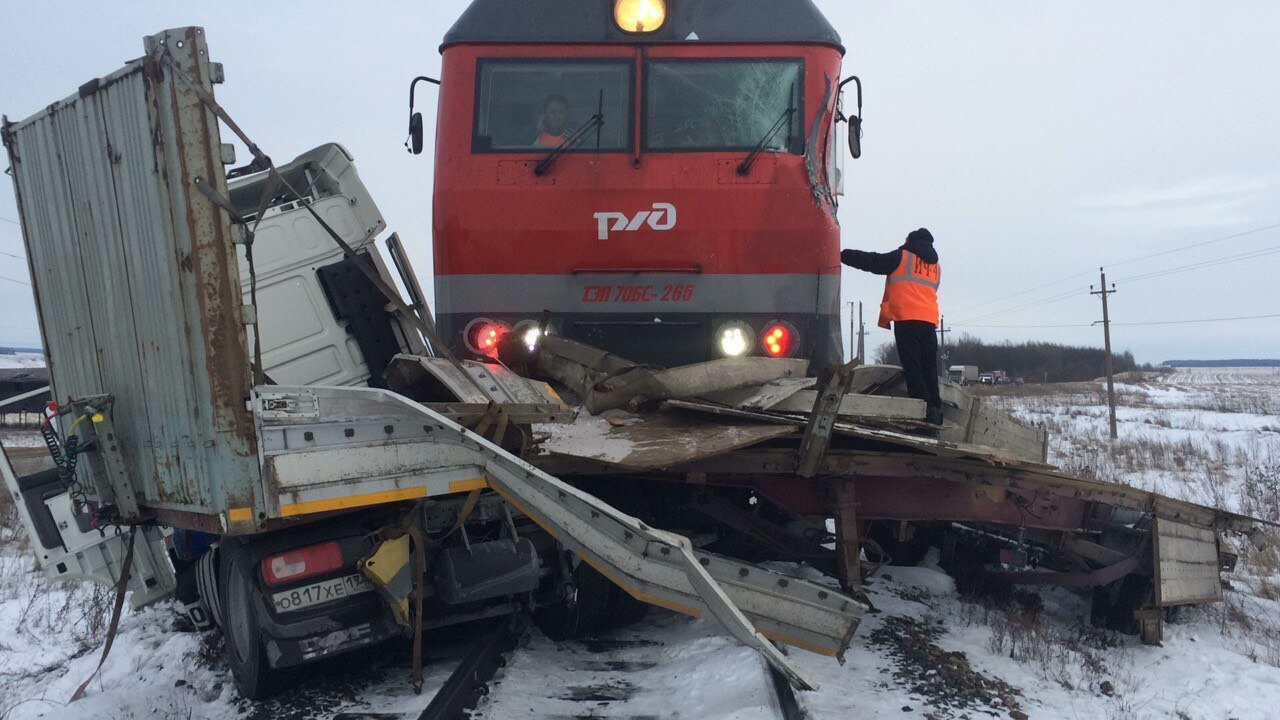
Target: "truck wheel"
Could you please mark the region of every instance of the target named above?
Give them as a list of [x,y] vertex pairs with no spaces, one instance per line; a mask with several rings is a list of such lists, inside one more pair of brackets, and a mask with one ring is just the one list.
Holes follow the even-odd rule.
[[1148,604],[1152,594],[1152,583],[1151,579],[1136,575],[1129,575],[1109,586],[1094,589],[1091,611],[1092,625],[1134,636],[1140,632],[1141,623],[1133,617],[1135,612]]
[[534,615],[535,623],[551,640],[559,641],[574,638],[581,638],[604,629],[608,623],[608,610],[614,587],[611,582],[583,561],[573,572],[573,581],[576,592],[576,603],[560,602],[540,609]]
[[243,697],[253,700],[263,699],[274,691],[277,672],[271,669],[266,657],[263,636],[254,609],[259,600],[253,579],[253,565],[242,548],[224,547],[221,552],[220,593],[223,623],[224,653],[237,687]]
[[917,527],[917,536],[907,541],[901,541],[896,539],[892,528],[888,523],[876,522],[871,525],[867,536],[879,545],[882,550],[890,556],[889,566],[902,567],[914,567],[923,561],[932,545],[930,535],[925,527]]

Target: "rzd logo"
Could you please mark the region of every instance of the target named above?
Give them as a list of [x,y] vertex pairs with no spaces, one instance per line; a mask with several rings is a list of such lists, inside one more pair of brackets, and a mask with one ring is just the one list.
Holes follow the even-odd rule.
[[607,240],[610,232],[635,231],[639,230],[646,222],[652,230],[665,231],[675,227],[677,219],[677,212],[675,207],[668,203],[654,203],[651,210],[644,210],[640,211],[630,218],[624,213],[616,212],[601,212],[593,213],[598,225],[598,240]]

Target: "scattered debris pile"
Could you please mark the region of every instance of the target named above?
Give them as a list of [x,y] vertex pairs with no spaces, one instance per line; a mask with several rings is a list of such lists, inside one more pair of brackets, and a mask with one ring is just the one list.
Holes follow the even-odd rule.
[[867,636],[870,642],[885,648],[893,655],[895,667],[894,676],[913,693],[924,698],[947,714],[928,717],[966,717],[948,711],[979,710],[996,717],[1027,718],[1018,701],[1023,692],[1003,681],[973,670],[965,653],[944,651],[936,642],[944,632],[941,625],[899,614],[886,618],[882,625]]

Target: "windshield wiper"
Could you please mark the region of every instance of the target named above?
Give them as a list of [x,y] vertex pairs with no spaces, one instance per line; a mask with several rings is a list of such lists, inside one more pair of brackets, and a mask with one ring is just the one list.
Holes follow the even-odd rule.
[[600,139],[600,131],[604,123],[603,116],[603,91],[601,91],[600,103],[596,114],[592,115],[589,119],[580,126],[555,148],[550,151],[534,168],[534,175],[543,176],[549,171],[558,156],[574,149],[583,142],[593,127],[596,131],[597,152],[599,151]]
[[787,107],[764,136],[753,148],[737,167],[737,174],[744,176],[749,175],[756,160],[773,138],[796,111],[796,107]]

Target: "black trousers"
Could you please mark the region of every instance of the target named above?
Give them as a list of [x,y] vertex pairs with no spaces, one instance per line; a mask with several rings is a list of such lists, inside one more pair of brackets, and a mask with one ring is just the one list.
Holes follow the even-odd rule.
[[896,345],[900,361],[904,370],[908,394],[912,398],[924,400],[931,410],[941,408],[937,367],[937,346],[936,325],[923,321],[897,321],[893,323]]

